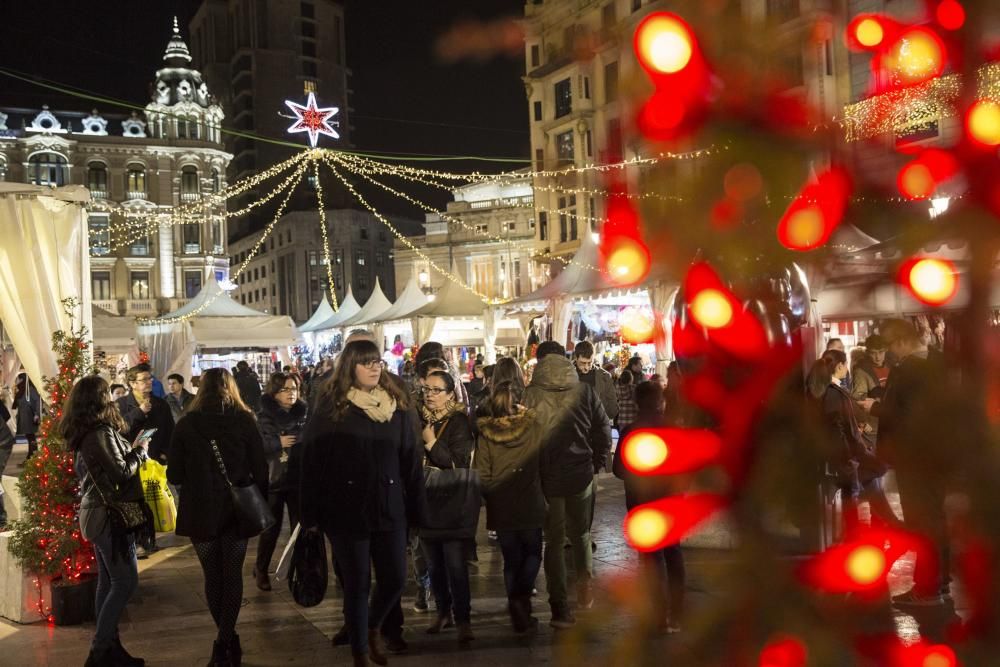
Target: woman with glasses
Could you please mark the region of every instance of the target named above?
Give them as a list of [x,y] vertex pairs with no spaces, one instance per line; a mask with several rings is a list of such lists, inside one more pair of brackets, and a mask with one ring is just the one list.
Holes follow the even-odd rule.
[[291,373],[282,372],[272,374],[266,391],[262,397],[258,423],[262,436],[269,469],[269,504],[277,521],[273,527],[261,534],[258,542],[256,562],[253,572],[257,587],[263,591],[271,591],[268,571],[282,526],[284,509],[287,505],[290,525],[294,528],[298,521],[298,491],[301,451],[299,437],[306,423],[307,405],[299,396],[300,383],[298,376]]
[[[457,400],[455,380],[447,371],[436,370],[429,373],[421,390],[424,398],[421,408],[423,446],[429,464],[442,469],[470,467],[475,444],[465,405]],[[473,536],[457,537],[447,531],[436,531],[423,528],[420,532],[421,547],[428,562],[432,590],[436,601],[437,617],[427,630],[428,634],[436,634],[453,623],[452,614],[458,629],[458,641],[463,644],[473,639],[470,620],[471,598],[466,551]],[[433,520],[434,506],[427,507],[429,523],[437,525]]]
[[[413,427],[407,414],[408,398],[383,368],[379,346],[369,340],[356,340],[346,344],[330,379],[321,386],[314,410],[302,436],[301,521],[303,528],[326,532],[343,578],[344,608],[355,666],[386,665],[388,661],[378,644],[378,630],[403,593],[407,570],[406,550],[408,525],[417,525],[423,497],[423,480]],[[369,605],[372,565],[377,583]]]

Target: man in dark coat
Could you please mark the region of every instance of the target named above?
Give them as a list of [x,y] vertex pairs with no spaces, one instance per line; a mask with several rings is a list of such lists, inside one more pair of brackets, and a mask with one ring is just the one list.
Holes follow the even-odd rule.
[[543,491],[549,504],[545,527],[546,547],[544,561],[553,627],[564,628],[572,626],[575,620],[569,608],[563,546],[568,536],[576,566],[577,578],[577,606],[583,610],[593,605],[591,581],[593,574],[590,527],[593,509],[594,475],[607,464],[607,457],[611,447],[611,424],[597,395],[589,385],[580,381],[575,366],[566,358],[563,346],[555,341],[546,341],[539,345],[536,355],[538,362],[524,397],[524,406],[537,412],[539,424],[544,431],[540,467]]
[[170,407],[175,423],[180,419],[195,396],[187,391],[184,387],[185,378],[181,375],[175,373],[168,376],[167,381],[167,394],[165,399]]
[[261,399],[262,391],[258,377],[252,370],[246,361],[240,361],[237,365],[237,372],[235,377],[241,398],[255,414],[261,411]]
[[949,388],[945,368],[929,350],[916,328],[904,320],[887,320],[879,329],[891,354],[900,361],[890,371],[882,399],[871,405],[871,398],[864,401],[879,419],[878,450],[894,465],[906,527],[927,539],[926,548],[918,552],[913,571],[914,586],[910,591],[892,598],[897,606],[939,606],[950,593],[949,581],[950,551],[944,511],[944,500],[954,463],[953,454],[945,444],[954,435],[948,431],[952,421],[936,416],[948,410]]
[[166,465],[169,447],[173,431],[174,421],[170,407],[165,400],[153,396],[151,392],[152,382],[152,374],[149,364],[140,364],[129,369],[126,376],[130,387],[130,393],[115,402],[126,423],[128,429],[123,435],[132,443],[144,429],[156,428],[149,445],[149,458]]

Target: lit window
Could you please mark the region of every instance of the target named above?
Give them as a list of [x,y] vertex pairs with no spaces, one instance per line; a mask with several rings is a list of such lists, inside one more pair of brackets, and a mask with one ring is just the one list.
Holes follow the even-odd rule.
[[308,95],[310,93],[315,93],[317,89],[316,82],[312,80],[306,79],[303,84],[304,94]]

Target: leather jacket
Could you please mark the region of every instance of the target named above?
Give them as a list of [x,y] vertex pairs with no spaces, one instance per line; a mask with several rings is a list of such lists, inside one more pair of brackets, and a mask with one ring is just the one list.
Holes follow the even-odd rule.
[[148,459],[144,448],[132,448],[128,442],[110,426],[103,425],[79,437],[76,459],[76,468],[80,481],[81,509],[103,507],[107,502],[124,501],[143,501],[144,497],[138,468]]

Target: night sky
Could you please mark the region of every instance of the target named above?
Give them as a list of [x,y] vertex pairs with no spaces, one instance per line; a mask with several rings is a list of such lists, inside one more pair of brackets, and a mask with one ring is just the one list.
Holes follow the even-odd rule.
[[[352,70],[354,144],[360,150],[453,155],[529,157],[528,114],[521,77],[524,69],[523,51],[481,59],[466,58],[449,64],[436,55],[435,45],[439,37],[463,21],[489,21],[522,16],[524,0],[347,0],[346,32],[348,65]],[[187,23],[200,4],[199,0],[159,0],[152,2],[115,0],[98,3],[55,2],[40,11],[38,3],[4,2],[0,47],[0,67],[31,74],[143,105],[148,101],[148,89],[169,37],[172,15],[178,15],[184,38],[188,39]],[[36,108],[47,102],[53,109],[89,111],[94,105],[107,114],[121,110],[61,95],[0,76],[0,106]],[[496,171],[520,167],[516,164],[439,162],[429,166],[442,169]]]

